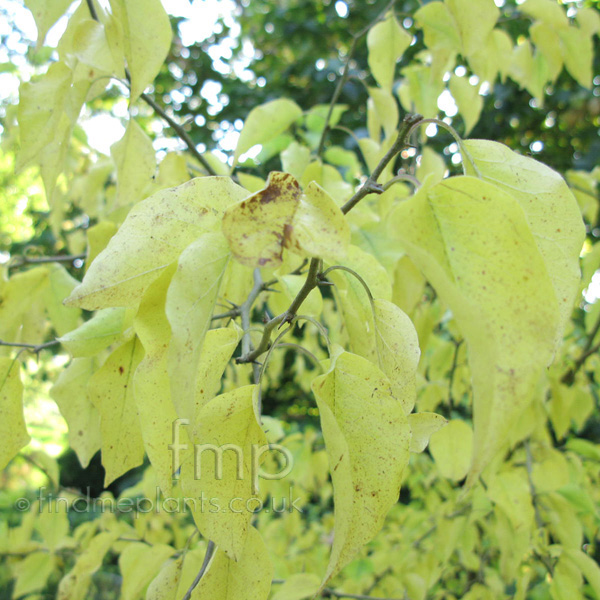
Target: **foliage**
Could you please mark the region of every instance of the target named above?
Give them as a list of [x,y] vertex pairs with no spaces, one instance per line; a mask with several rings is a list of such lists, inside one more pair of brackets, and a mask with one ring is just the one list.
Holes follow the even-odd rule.
[[[581,297],[599,267],[597,169],[573,170],[594,160],[597,122],[564,127],[579,98],[592,113],[600,13],[593,7],[532,0],[500,10],[492,0],[350,6],[350,19],[335,18],[331,4],[283,3],[267,14],[262,1],[243,8],[239,21],[264,49],[254,75],[269,75],[263,96],[221,73],[229,100],[220,117],[245,120],[234,149],[218,146],[216,118],[205,128],[179,124],[181,115],[209,120],[216,115],[189,100],[167,111],[164,102],[177,65],[193,87],[206,82],[207,55],[173,42],[170,19],[158,0],[111,0],[109,6],[89,0],[76,5],[54,54],[36,62],[34,77],[21,83],[18,106],[4,117],[3,160],[19,169],[10,186],[44,187],[48,212],[0,221],[8,257],[0,284],[0,466],[12,474],[23,457],[42,472],[40,487],[19,499],[9,485],[2,499],[15,507],[2,524],[0,584],[6,597],[285,600],[320,597],[569,599],[600,598],[598,392],[600,305]],[[69,445],[85,468],[100,450],[106,491],[94,499],[62,486],[56,461],[29,443],[33,430],[22,396],[51,382],[50,395],[68,424]],[[78,124],[82,110],[111,112],[120,89],[128,92],[127,128],[106,157],[92,150]],[[560,95],[570,108],[552,117],[559,133],[536,136],[536,115],[521,109],[527,128],[503,129],[508,110],[492,115],[489,106],[551,105]],[[38,27],[38,47],[70,2],[27,0]],[[156,118],[161,118],[184,145],[180,151],[155,151]],[[515,150],[535,137],[548,143],[547,165]],[[338,43],[346,49],[335,69],[312,67]],[[439,119],[438,98],[453,98],[458,116]],[[280,55],[272,52],[262,30],[275,32],[283,44]],[[461,139],[456,130],[489,133],[492,139]],[[579,156],[567,156],[560,143],[568,135]],[[117,484],[147,462],[139,481]],[[31,353],[39,357],[38,384],[32,382]],[[307,30],[318,37],[317,50],[307,51]],[[25,233],[45,257],[23,248]],[[338,71],[334,90],[323,76]]]

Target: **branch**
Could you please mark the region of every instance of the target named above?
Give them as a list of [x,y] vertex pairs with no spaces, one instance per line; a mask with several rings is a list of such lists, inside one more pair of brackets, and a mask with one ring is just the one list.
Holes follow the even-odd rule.
[[51,256],[29,257],[25,255],[16,256],[12,262],[8,266],[9,269],[18,268],[25,265],[32,264],[39,264],[57,262],[72,262],[76,260],[82,260],[86,258],[86,254],[78,254],[76,255],[63,255]]
[[[260,355],[268,350],[272,333],[276,326],[280,326],[286,323],[291,323],[295,318],[300,307],[314,288],[321,283],[320,271],[322,267],[322,261],[318,258],[311,258],[308,274],[303,286],[286,311],[270,320],[265,326],[262,338],[258,346],[254,349],[242,351],[242,355],[236,359],[237,364],[253,363]],[[423,116],[416,114],[409,114],[404,117],[396,140],[390,149],[381,160],[373,172],[354,195],[344,205],[341,209],[345,215],[361,200],[370,193],[383,193],[383,188],[377,181],[384,169],[397,154],[405,147],[412,128],[423,120]],[[245,330],[249,327],[249,319],[247,326],[243,326]]]
[[12,342],[7,342],[0,340],[0,346],[20,348],[23,350],[28,350],[33,353],[38,353],[42,350],[59,344],[59,340],[54,340],[40,344],[32,344]]
[[196,576],[190,587],[187,591],[182,600],[190,600],[192,594],[194,590],[204,575],[207,569],[211,559],[214,553],[216,548],[214,542],[209,541],[207,547],[203,563],[200,570]]
[[317,151],[317,156],[320,157],[323,151],[327,133],[330,131],[329,123],[334,109],[341,92],[349,77],[350,63],[356,49],[359,41],[372,27],[383,19],[387,13],[395,5],[395,0],[392,0],[381,13],[377,16],[375,20],[369,24],[359,32],[353,35],[352,43],[345,60],[344,68],[341,76],[337,83],[334,93],[330,102],[323,129]]
[[402,121],[398,135],[396,140],[369,177],[354,195],[342,207],[342,212],[346,214],[361,200],[370,193],[382,193],[385,189],[378,183],[378,179],[391,160],[408,145],[408,140],[413,128],[424,121],[423,117],[418,114],[407,114]]
[[[161,106],[157,104],[155,100],[146,93],[142,93],[140,97],[147,104],[175,131],[178,136],[186,145],[191,153],[202,165],[209,175],[216,176],[217,174],[204,157],[197,149],[194,143],[183,127],[176,122],[173,118],[169,116]],[[86,0],[90,14],[93,20],[100,22],[94,5],[92,0]],[[130,75],[126,68],[125,72],[127,80],[130,83]]]

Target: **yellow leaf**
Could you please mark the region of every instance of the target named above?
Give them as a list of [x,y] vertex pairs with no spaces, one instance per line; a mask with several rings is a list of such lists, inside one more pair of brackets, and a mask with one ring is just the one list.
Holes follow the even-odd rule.
[[175,551],[172,547],[162,544],[129,543],[119,556],[119,566],[123,579],[119,596],[120,600],[138,600],[152,580],[156,572],[162,565]]
[[23,387],[20,378],[20,364],[16,359],[0,358],[0,438],[2,442],[0,449],[0,470],[4,469],[21,448],[28,444],[30,440],[24,421],[22,397]]
[[575,80],[582,86],[591,90],[592,84],[594,49],[592,37],[586,34],[578,27],[573,26],[559,30],[560,45],[566,69]]
[[534,512],[527,475],[524,469],[501,472],[493,477],[487,484],[486,496],[502,509],[514,528],[515,532],[529,531],[533,523],[534,517]]
[[87,593],[91,580],[92,575],[101,567],[104,556],[108,551],[117,537],[119,536],[119,531],[103,532],[92,538],[88,545],[82,552],[78,554],[75,564],[71,571],[62,578],[58,587],[57,600],[83,600],[89,597]]
[[369,134],[371,138],[378,142],[381,140],[381,133],[380,129],[383,129],[384,135],[387,138],[394,135],[398,124],[399,114],[397,102],[390,91],[370,87],[368,90],[370,97],[368,101],[368,114],[367,112]]
[[46,552],[34,552],[25,557],[24,559],[13,566],[13,569],[16,579],[12,595],[13,598],[19,598],[27,596],[33,596],[35,592],[40,592],[45,588],[48,578],[54,570],[56,565],[56,559],[53,554]]
[[283,247],[304,256],[338,257],[343,256],[350,237],[349,229],[342,213],[325,190],[313,182],[309,183],[303,195],[297,180],[290,174],[271,171],[265,188],[232,206],[226,211],[223,220],[223,230],[236,259],[246,266],[278,266],[282,262]]
[[438,1],[434,1],[422,6],[415,14],[415,20],[419,26],[423,29],[425,43],[428,48],[449,48],[457,51],[461,51],[461,42],[459,29],[454,17],[445,3]]
[[93,315],[94,316],[77,328],[58,338],[62,345],[70,352],[73,357],[91,357],[116,342],[131,334],[132,311],[124,308],[109,308],[100,310]]
[[302,111],[296,103],[288,99],[280,98],[256,107],[250,111],[240,135],[233,159],[233,168],[237,165],[240,156],[257,144],[264,144],[272,140],[284,131],[293,123],[302,116]]
[[156,77],[167,56],[171,45],[172,33],[169,18],[160,0],[111,0],[110,5],[116,22],[120,29],[119,41],[123,48],[131,79],[130,103],[135,102],[145,89]]
[[205,336],[211,324],[211,319],[220,290],[222,280],[230,259],[230,252],[226,240],[220,232],[203,234],[182,252],[179,258],[177,269],[169,286],[164,309],[172,331],[172,338],[169,353],[169,371],[173,396],[180,403],[192,406],[195,394],[197,369]]
[[44,292],[44,296],[46,311],[55,331],[60,335],[64,335],[77,327],[80,317],[80,311],[74,308],[65,307],[62,302],[78,284],[78,281],[73,278],[61,264],[52,264],[48,270],[48,286]]
[[465,136],[468,134],[478,121],[483,107],[483,98],[479,95],[478,86],[472,86],[466,77],[458,77],[454,74],[450,79],[448,86],[451,93],[456,102],[459,111],[465,122]]
[[182,469],[182,487],[186,498],[193,498],[192,510],[197,526],[204,537],[213,540],[226,555],[237,561],[242,557],[253,513],[256,506],[258,466],[255,461],[257,448],[268,443],[256,419],[253,404],[254,385],[241,387],[216,397],[205,405],[199,413],[197,422],[193,424],[199,443],[195,445],[194,452],[187,454]]
[[123,138],[111,146],[111,155],[115,163],[117,172],[117,188],[116,197],[111,207],[114,210],[131,207],[144,197],[144,190],[151,184],[155,171],[156,165],[155,152],[150,139],[132,116],[129,121]]
[[384,20],[373,26],[367,34],[368,58],[369,67],[373,76],[381,87],[385,90],[391,90],[394,79],[394,73],[396,64],[410,44],[412,39],[411,35],[399,25],[392,11],[390,11]]
[[471,427],[465,422],[461,420],[451,420],[448,425],[433,434],[430,439],[429,445],[430,451],[442,476],[455,481],[460,481],[466,476],[472,460],[473,434]]
[[584,576],[590,585],[597,597],[600,597],[600,568],[595,560],[587,554],[575,548],[565,548],[563,551],[565,556],[574,563]]
[[521,207],[515,198],[495,185],[473,177],[453,177],[431,187],[424,186],[409,200],[399,205],[390,217],[392,230],[397,232],[405,249],[451,309],[468,344],[469,360],[473,380],[475,437],[470,482],[474,480],[483,468],[500,449],[513,425],[531,399],[538,377],[551,360],[560,323],[558,304],[550,277]]
[[412,435],[410,445],[410,451],[417,453],[423,452],[427,446],[432,435],[449,423],[442,416],[435,413],[424,412],[420,412],[408,415],[408,421],[411,427]]
[[[165,313],[165,302],[169,285],[175,266],[164,270],[161,276],[151,284],[144,294],[134,321],[134,328],[144,348],[145,356],[137,368],[133,379],[135,403],[145,450],[156,473],[158,483],[165,495],[170,493],[174,474],[180,464],[175,465],[173,453],[169,451],[169,445],[174,443],[174,425],[177,415],[171,393],[171,384],[168,371],[168,357],[171,332]],[[185,428],[179,432],[184,443],[187,438]]]
[[314,597],[319,589],[320,583],[320,578],[316,575],[312,573],[300,573],[289,576],[285,582],[273,596],[272,600],[301,600]]
[[508,67],[506,57],[511,55],[513,46],[512,38],[503,30],[499,29],[494,29],[480,48],[476,50],[468,57],[469,65],[475,74],[483,81],[494,82],[498,73],[502,81],[505,79]]
[[71,0],[26,0],[25,4],[33,14],[38,33],[37,40],[36,49],[39,49],[43,44],[47,34],[50,29],[56,22],[66,11],[71,4]]
[[401,404],[406,414],[410,413],[414,406],[416,398],[416,372],[420,356],[420,351],[417,333],[412,322],[400,308],[385,299],[375,299],[373,305],[377,355],[379,366],[390,380],[393,395]]
[[143,462],[144,449],[134,396],[133,378],[135,371],[143,356],[143,350],[140,342],[135,338],[116,349],[108,358],[102,367],[89,379],[88,390],[91,401],[101,415],[102,463],[105,469],[105,487],[120,476]]
[[563,54],[561,50],[559,34],[553,27],[542,22],[537,22],[532,24],[529,30],[530,37],[536,47],[543,55],[548,65],[548,78],[551,82],[555,81],[562,69],[563,65]]
[[271,587],[273,568],[269,556],[269,552],[259,532],[255,528],[250,528],[239,560],[235,562],[220,549],[217,550],[208,570],[192,594],[192,600],[208,599],[213,600],[267,600]]
[[569,27],[569,23],[565,12],[559,4],[553,0],[527,0],[519,7],[522,12],[532,17],[557,29]]
[[397,502],[403,473],[408,461],[410,437],[410,427],[401,404],[391,394],[391,384],[382,372],[365,358],[345,352],[333,359],[329,372],[315,379],[312,386],[318,405],[334,488],[335,530],[332,552],[323,585],[353,559],[357,552],[378,533],[390,508]]
[[585,237],[585,229],[576,199],[560,174],[534,159],[517,154],[503,144],[486,140],[466,140],[465,145],[482,177],[510,194],[519,204],[525,213],[526,219],[553,285],[560,309],[560,324],[557,331],[557,344],[562,343],[562,334],[571,314],[580,279],[579,256]]
[[91,67],[88,71],[89,79],[95,79],[101,76],[114,75],[119,77],[123,75],[124,56],[121,54],[117,63],[116,57],[108,42],[104,26],[90,17],[79,22],[73,32],[71,50],[82,64]]
[[146,596],[146,600],[175,600],[179,597],[178,592],[179,585],[181,578],[182,564],[186,554],[174,560],[169,561],[163,566],[158,574],[152,581],[147,589]]
[[485,42],[495,25],[500,13],[493,0],[477,0],[477,3],[470,0],[445,0],[449,10],[453,16],[459,30],[462,44],[462,54],[468,56],[477,51]]
[[[210,330],[206,334],[197,370],[195,400],[192,406],[183,406],[179,399],[175,399],[178,414],[182,417],[190,419],[190,423],[199,423],[199,416],[203,406],[216,397],[221,387],[221,379],[227,365],[241,338],[242,332],[240,328],[235,326]],[[196,435],[194,431],[194,441],[200,441]]]
[[87,393],[87,386],[90,379],[97,368],[96,360],[89,358],[77,358],[71,362],[67,368],[62,370],[55,384],[51,389],[50,394],[57,405],[69,428],[69,445],[76,453],[81,465],[85,468],[101,445],[100,426],[100,415],[89,399]]
[[119,230],[89,268],[82,282],[64,303],[92,310],[113,306],[136,307],[145,289],[160,275],[161,271],[177,259],[182,250],[204,233],[216,230],[226,207],[246,195],[246,191],[226,177],[205,177],[194,179],[177,187],[161,191],[134,206]]
[[72,71],[65,63],[57,62],[51,64],[46,73],[33,81],[21,83],[19,97],[18,117],[19,125],[20,147],[18,158],[17,170],[22,169],[38,157],[51,142],[56,138],[63,112],[71,86]]

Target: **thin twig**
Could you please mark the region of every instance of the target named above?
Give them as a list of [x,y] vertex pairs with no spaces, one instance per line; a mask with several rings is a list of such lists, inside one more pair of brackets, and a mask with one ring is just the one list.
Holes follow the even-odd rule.
[[21,343],[15,342],[7,342],[0,340],[0,346],[20,348],[31,352],[37,354],[42,350],[56,345],[60,343],[59,340],[54,340],[40,344]]
[[8,266],[9,269],[18,268],[25,265],[50,263],[57,262],[72,262],[76,260],[82,260],[86,258],[86,254],[79,254],[75,255],[61,255],[51,256],[29,257],[25,255],[16,256],[12,262]]
[[396,0],[392,0],[380,14],[369,24],[353,36],[352,44],[345,58],[344,68],[341,76],[337,83],[334,93],[330,102],[323,129],[317,151],[317,156],[321,156],[323,151],[327,134],[330,129],[329,123],[335,107],[344,86],[348,80],[351,60],[357,47],[359,41],[375,24],[379,23],[394,6]]
[[600,313],[595,324],[587,338],[581,354],[576,360],[572,368],[571,368],[561,377],[561,383],[570,386],[573,384],[576,374],[582,367],[588,358],[600,350],[600,342],[593,347],[593,343],[600,329]]
[[[142,93],[140,98],[147,104],[175,131],[178,136],[186,145],[191,153],[202,165],[209,175],[216,176],[217,174],[201,153],[197,149],[194,143],[183,127],[176,122],[173,118],[168,115],[165,111],[152,97],[145,93]],[[96,21],[100,22],[92,0],[87,0],[87,2],[91,17]],[[127,70],[125,72],[128,83],[130,81],[130,76]]]
[[205,556],[200,570],[196,576],[190,587],[187,591],[182,600],[190,600],[192,594],[194,590],[197,586],[204,575],[207,569],[211,559],[215,551],[215,545],[213,541],[209,541],[207,545]]

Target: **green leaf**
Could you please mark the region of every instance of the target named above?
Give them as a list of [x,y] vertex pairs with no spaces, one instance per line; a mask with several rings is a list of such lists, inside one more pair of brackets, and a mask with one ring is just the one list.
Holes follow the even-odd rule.
[[310,149],[294,141],[281,153],[281,162],[283,171],[289,173],[298,179],[301,179],[306,168],[310,162]]
[[468,344],[469,362],[473,378],[475,436],[471,482],[501,447],[513,425],[529,402],[541,371],[551,361],[560,324],[558,304],[552,283],[518,201],[495,185],[473,177],[454,177],[430,187],[423,186],[413,198],[399,205],[390,217],[391,224],[414,263],[418,266],[451,309]]
[[519,204],[525,213],[526,219],[553,285],[560,310],[560,325],[557,332],[557,343],[561,342],[563,329],[570,317],[580,279],[579,256],[585,237],[585,227],[575,198],[561,175],[547,166],[531,158],[522,156],[500,143],[484,140],[466,140],[465,145],[479,172],[483,178],[509,193]]
[[223,212],[228,205],[246,196],[246,192],[227,177],[205,177],[194,179],[177,187],[161,191],[134,206],[117,233],[88,269],[83,281],[65,302],[69,306],[78,306],[91,310],[113,306],[136,307],[145,289],[160,275],[161,271],[174,262],[182,251],[202,234],[218,228]]
[[411,452],[419,453],[424,451],[428,444],[431,436],[449,423],[442,416],[435,413],[421,412],[408,415],[408,421],[410,425],[412,433],[410,448]]
[[233,160],[233,168],[237,165],[240,156],[257,144],[264,144],[274,139],[302,116],[302,111],[296,103],[283,97],[266,103],[252,109],[246,120],[238,141]]
[[197,382],[197,368],[206,334],[211,324],[211,319],[220,290],[222,280],[230,259],[230,252],[226,240],[220,232],[204,234],[184,250],[179,258],[177,269],[169,286],[164,309],[172,331],[172,337],[169,353],[169,371],[173,396],[177,401],[189,406],[193,406]]
[[386,90],[370,87],[368,90],[370,98],[368,102],[368,127],[370,137],[379,143],[381,137],[380,132],[381,127],[386,138],[393,136],[397,128],[399,117],[398,104],[391,92]]
[[429,444],[429,449],[442,476],[455,481],[461,481],[467,474],[472,460],[473,442],[473,432],[470,426],[464,421],[456,419],[449,421],[447,425],[432,435]]
[[564,61],[558,33],[553,27],[542,22],[536,22],[530,26],[529,32],[531,39],[539,51],[543,54],[548,66],[548,78],[551,82],[555,81],[562,69]]
[[132,116],[129,121],[123,138],[111,146],[111,154],[116,166],[117,176],[117,191],[115,200],[111,207],[113,211],[122,208],[128,209],[144,197],[144,190],[151,184],[156,168],[155,152],[150,139]]
[[25,5],[32,12],[38,32],[36,48],[39,49],[43,44],[47,34],[50,29],[56,22],[66,11],[71,4],[71,0],[26,0]]
[[119,29],[119,41],[122,46],[131,78],[130,102],[133,104],[158,74],[167,56],[171,45],[172,33],[169,18],[160,0],[110,0],[110,5],[117,25]]
[[20,364],[16,359],[0,358],[0,437],[2,441],[0,448],[0,470],[3,470],[6,466],[22,448],[28,444],[30,440],[25,424],[23,412],[23,402],[22,398],[23,388],[20,377]]
[[108,358],[101,368],[89,379],[88,388],[90,399],[101,417],[102,463],[105,469],[105,487],[121,475],[143,462],[144,449],[134,396],[133,375],[143,356],[143,348],[139,341],[135,338],[116,349]]
[[382,89],[391,91],[396,64],[411,43],[412,36],[399,25],[392,11],[390,11],[384,20],[373,26],[367,34],[368,62],[372,74]]
[[119,55],[118,62],[114,50],[109,44],[104,25],[89,18],[80,21],[74,30],[71,43],[73,53],[82,64],[92,68],[87,72],[89,79],[94,79],[100,76],[114,75],[119,77],[123,76],[124,55]]
[[410,438],[410,427],[401,404],[391,394],[391,381],[374,365],[363,358],[343,351],[339,356],[333,358],[329,372],[313,380],[312,388],[316,398],[334,486],[335,530],[332,554],[322,586],[353,559],[357,552],[378,533],[389,510],[397,501],[403,473],[408,461]]
[[529,531],[534,519],[534,511],[527,475],[524,469],[519,469],[500,473],[492,478],[488,483],[486,494],[495,504],[501,508],[511,523],[516,532]]
[[82,467],[86,468],[93,456],[101,446],[100,421],[100,416],[97,410],[88,397],[87,388],[90,379],[98,367],[96,360],[91,358],[76,358],[60,374],[50,392],[51,397],[56,403],[68,426],[69,432],[69,445],[75,451]]
[[213,600],[267,600],[271,587],[271,582],[273,574],[273,567],[269,558],[269,552],[259,532],[255,528],[250,528],[239,560],[235,561],[230,558],[221,549],[217,550],[208,570],[192,594],[192,600],[199,600],[207,597]]
[[[182,469],[182,488],[187,498],[193,498],[192,510],[197,526],[204,537],[213,540],[226,555],[236,561],[244,558],[246,541],[250,527],[257,490],[254,479],[258,474],[253,464],[255,457],[255,448],[266,445],[267,441],[256,419],[253,403],[254,385],[238,388],[217,397],[205,404],[199,413],[197,422],[192,424],[200,443],[195,445],[193,455],[187,454]],[[222,473],[216,469],[222,459]]]

